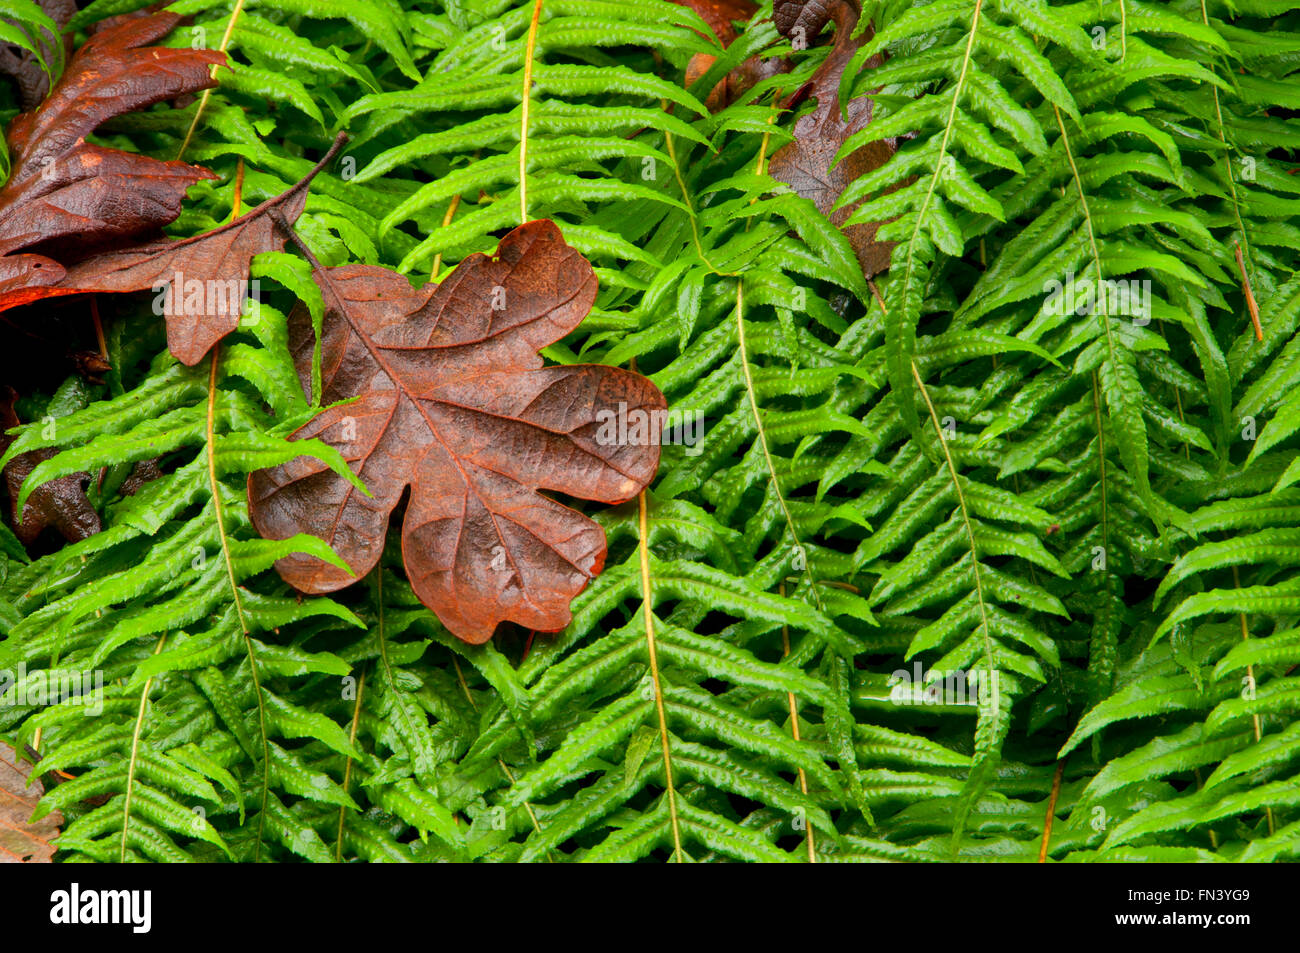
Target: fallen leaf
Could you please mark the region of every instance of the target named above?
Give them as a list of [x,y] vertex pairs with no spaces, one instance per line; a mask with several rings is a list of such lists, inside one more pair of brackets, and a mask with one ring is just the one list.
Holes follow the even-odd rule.
[[59,812],[53,811],[35,824],[28,823],[45,789],[38,779],[28,787],[31,766],[18,757],[13,748],[0,741],[0,863],[52,863],[54,847],[50,842],[59,832],[63,819]]
[[120,485],[119,492],[124,496],[132,496],[141,490],[146,484],[163,476],[159,463],[160,458],[151,458],[136,463],[129,474]]
[[225,62],[224,54],[214,51],[146,46],[171,31],[182,18],[170,12],[129,19],[92,36],[74,55],[52,93],[38,109],[15,117],[7,134],[13,172],[0,194],[0,256],[21,250],[38,253],[63,263],[85,257],[97,250],[155,234],[178,216],[186,190],[198,180],[217,178],[212,172],[180,162],[159,160],[87,143],[84,139],[108,119],[181,95],[217,85],[210,75],[211,66]]
[[[292,555],[275,564],[286,581],[305,593],[329,593],[355,582],[378,563],[392,512],[408,485],[411,489],[402,532],[402,555],[413,590],[454,635],[469,643],[484,643],[505,619],[539,631],[557,631],[570,621],[569,603],[603,567],[607,545],[599,524],[537,491],[545,489],[609,503],[623,502],[640,492],[654,476],[659,460],[658,430],[648,426],[639,444],[601,430],[619,415],[633,423],[667,407],[663,396],[649,380],[627,370],[597,365],[545,366],[537,352],[578,326],[595,301],[596,281],[592,268],[549,221],[531,221],[500,241],[495,257],[473,254],[440,284],[413,290],[404,277],[383,268],[355,265],[316,270],[325,306],[321,346],[323,404],[356,398],[355,402],[327,408],[293,437],[322,439],[340,450],[374,497],[365,496],[319,461],[305,457],[249,476],[250,513],[263,537],[282,540],[302,531],[323,538],[354,571],[350,574],[310,556]],[[304,388],[309,391],[314,340],[310,320],[300,307],[290,316],[290,340]]]
[[[796,120],[793,130],[795,139],[778,150],[770,160],[769,173],[812,201],[839,228],[862,202],[837,209],[832,207],[847,186],[857,178],[883,165],[897,150],[896,139],[875,140],[854,151],[837,164],[833,160],[845,141],[872,121],[873,101],[869,94],[854,98],[847,106],[847,118],[842,115],[838,96],[841,77],[859,47],[875,34],[870,24],[861,36],[852,38],[861,11],[856,0],[778,0],[774,8],[774,21],[779,32],[788,38],[801,37],[811,44],[831,19],[836,23],[832,48],[809,82],[791,98],[790,106],[810,96],[817,101],[815,109]],[[856,253],[864,274],[869,277],[887,269],[894,243],[874,241],[880,223],[861,223],[842,228]],[[878,54],[865,61],[868,69],[883,64],[883,57]]]
[[167,13],[123,17],[93,35],[75,54],[49,98],[35,112],[22,114],[12,122],[8,135],[15,172],[0,194],[0,311],[54,296],[96,292],[154,291],[160,295],[169,349],[183,364],[194,365],[222,338],[239,326],[252,256],[283,249],[287,237],[283,227],[301,216],[311,179],[337,154],[347,136],[340,135],[327,155],[296,185],[233,222],[203,234],[175,242],[161,236],[161,228],[178,217],[186,190],[198,180],[217,178],[209,170],[175,161],[167,162],[89,144],[83,140],[105,120],[151,104],[215,86],[210,67],[226,62],[223,52],[146,46],[172,30],[182,17]]
[[802,41],[811,45],[834,15],[832,9],[840,7],[852,7],[855,23],[860,10],[859,0],[773,0],[773,22],[781,35],[794,41]]
[[[22,484],[37,465],[55,456],[57,451],[46,448],[20,454],[6,464],[2,475],[10,498],[10,522],[18,538],[26,545],[32,544],[46,527],[54,527],[67,541],[74,542],[99,532],[101,528],[100,517],[85,494],[84,486],[90,476],[83,472],[62,477],[46,482],[29,494],[19,519],[17,504]],[[6,393],[0,400],[0,456],[4,453],[15,438],[2,432],[19,425],[20,421],[14,411],[14,403],[18,395],[10,388],[5,388]]]
[[[694,10],[708,25],[725,49],[738,37],[732,21],[749,21],[758,8],[749,0],[673,0],[678,4]],[[732,89],[743,81],[737,70],[732,70],[706,95],[705,104],[711,113],[718,111],[733,100],[738,91]],[[704,53],[695,53],[689,61],[685,75],[685,85],[690,88],[714,63],[717,57]]]
[[[311,180],[331,162],[347,137],[340,135],[330,150],[302,180],[286,192],[264,202],[237,220],[208,232],[181,241],[163,240],[102,253],[69,267],[54,293],[160,291],[169,350],[180,362],[191,366],[198,363],[215,343],[239,327],[251,259],[259,253],[283,250],[288,237],[285,228],[302,214]],[[5,302],[0,298],[0,310],[4,310]]]

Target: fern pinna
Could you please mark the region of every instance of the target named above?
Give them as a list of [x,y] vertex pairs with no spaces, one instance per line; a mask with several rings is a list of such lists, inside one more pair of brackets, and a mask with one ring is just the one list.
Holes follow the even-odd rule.
[[[349,476],[336,448],[285,439],[313,414],[287,348],[286,316],[297,298],[321,308],[305,262],[290,251],[254,260],[264,300],[208,361],[188,369],[165,353],[156,319],[136,304],[113,306],[105,381],[33,399],[9,454],[57,448],[24,485],[87,472],[104,531],[34,559],[5,531],[0,671],[102,671],[103,714],[89,719],[79,705],[0,704],[0,732],[41,751],[41,770],[66,772],[39,809],[65,815],[58,858],[165,860],[1274,861],[1300,853],[1300,738],[1292,719],[1300,696],[1300,398],[1297,198],[1294,53],[1300,46],[1300,4],[1279,0],[1096,4],[1021,0],[885,0],[796,36],[767,2],[720,41],[703,4],[590,0],[179,1],[171,8],[193,18],[164,42],[228,47],[230,63],[209,99],[119,118],[99,138],[118,148],[205,163],[220,176],[193,188],[175,233],[195,234],[299,181],[342,129],[351,142],[314,182],[296,231],[325,265],[362,261],[435,282],[525,218],[550,218],[596,269],[596,308],[546,359],[636,367],[666,394],[676,430],[651,489],[617,508],[583,507],[606,531],[610,556],[557,635],[507,631],[480,647],[455,639],[411,592],[395,540],[365,583],[329,597],[299,598],[269,567],[289,551],[337,559],[311,535],[270,543],[252,531],[243,488],[248,474],[305,453]],[[855,50],[837,85],[844,102],[871,96],[873,117],[836,146],[840,157],[888,140],[889,158],[855,176],[837,199],[843,225],[773,174],[772,158],[817,103],[798,95],[833,53]],[[845,228],[878,222],[890,267],[869,277]],[[94,0],[70,29],[145,5],[137,0]],[[744,64],[779,64],[718,96],[719,83]],[[163,475],[124,493],[132,467],[157,458]]]

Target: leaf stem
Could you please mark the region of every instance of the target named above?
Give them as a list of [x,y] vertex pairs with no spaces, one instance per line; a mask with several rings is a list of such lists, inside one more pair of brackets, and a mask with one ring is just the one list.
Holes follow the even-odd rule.
[[736,319],[740,366],[742,370],[748,398],[755,422],[758,440],[763,454],[773,490],[793,540],[796,554],[802,556],[803,567],[815,604],[820,611],[824,609],[810,561],[798,534],[797,527],[781,488],[761,417],[749,361],[744,316],[743,281],[738,278],[736,284]]
[[[1253,731],[1256,744],[1262,740],[1262,726],[1259,712],[1252,712]],[[1249,642],[1250,638],[1245,612],[1240,612],[1239,616],[1241,632],[1243,641]],[[1271,806],[1265,809],[1270,836],[1275,833],[1275,821]],[[1256,685],[1253,664],[1247,666],[1247,675],[1252,694]],[[1238,567],[1234,564],[1233,569],[1234,586],[1240,590],[1241,586]]]
[[257,705],[263,758],[261,800],[258,829],[253,862],[259,861],[264,832],[266,811],[269,795],[269,743],[267,735],[265,708],[256,655],[244,613],[225,528],[215,457],[214,428],[217,374],[220,348],[217,344],[212,350],[209,381],[206,426],[209,480],[218,533],[238,621],[244,638]]
[[[357,692],[349,735],[349,743],[355,747],[364,690],[365,670],[363,669],[358,677]],[[340,804],[339,813],[338,833],[336,845],[336,862],[342,862],[342,856],[346,807]],[[346,759],[342,790],[346,795],[349,790],[353,760],[350,754]],[[379,608],[380,622],[382,628],[382,602]]]
[[[204,89],[193,119],[184,139],[177,153],[176,159],[180,161],[192,139],[209,101],[213,88]],[[245,0],[236,0],[234,8],[217,51],[224,53],[227,49],[235,27],[244,7]],[[212,73],[214,74],[217,67],[213,66]]]
[[643,619],[647,642],[647,650],[656,705],[666,784],[666,790],[674,848],[673,859],[680,863],[684,860],[671,757],[671,752],[665,706],[657,655],[652,600],[652,586],[648,548],[648,518],[646,494],[644,490],[638,494],[638,511],[640,542],[639,551],[640,569],[643,592]]
[[[797,742],[801,741],[798,717],[798,705],[794,691],[787,691],[788,706],[791,720],[792,739]],[[815,843],[813,826],[810,821],[806,825],[806,843],[808,863],[816,863]],[[787,659],[790,653],[789,625],[782,625],[783,660]],[[801,792],[807,797],[808,789],[806,770],[802,767],[798,767],[798,776]],[[784,582],[779,587],[779,593],[783,598],[786,594]]]
[[[127,849],[130,814],[136,768],[138,761],[139,743],[149,695],[154,677],[150,676],[146,680],[141,692],[140,702],[132,734],[132,744],[128,767],[123,814],[122,834],[120,848],[119,861],[125,863],[127,859]],[[166,632],[159,639],[154,651],[155,656],[160,653],[166,643]]]
[[1049,843],[1054,820],[1055,811],[1060,791],[1064,764],[1064,759],[1057,761],[1052,783],[1050,795],[1047,803],[1043,834],[1039,854],[1039,863],[1047,863]]
[[912,373],[926,404],[951,476],[968,538],[972,559],[972,567],[977,599],[981,617],[981,626],[989,672],[991,678],[995,667],[993,651],[980,567],[978,548],[965,498],[954,462],[932,401],[914,360],[911,365]]
[[519,171],[520,225],[528,222],[527,197],[527,154],[531,92],[536,40],[543,0],[534,0],[532,16],[526,43],[522,96]]

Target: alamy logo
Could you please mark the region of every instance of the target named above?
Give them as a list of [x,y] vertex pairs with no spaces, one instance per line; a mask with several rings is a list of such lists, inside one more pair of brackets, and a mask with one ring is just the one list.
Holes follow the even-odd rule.
[[182,272],[177,271],[171,280],[155,282],[151,289],[155,294],[153,310],[156,315],[179,316],[203,316],[222,315],[248,317],[256,314],[254,303],[260,300],[260,280],[186,278]]
[[25,663],[20,663],[16,670],[0,669],[0,708],[13,707],[40,707],[63,704],[84,706],[86,716],[97,716],[103,712],[103,671],[97,670],[92,672],[60,669],[40,669],[29,672]]
[[999,700],[999,672],[990,672],[954,670],[950,671],[932,670],[926,672],[919,661],[914,663],[911,671],[900,669],[893,672],[889,679],[891,701],[897,705],[960,705],[980,707],[997,707]]
[[75,881],[68,890],[56,890],[51,895],[50,923],[58,925],[76,925],[127,924],[132,926],[134,934],[147,933],[151,930],[151,909],[152,899],[150,890],[82,890]]
[[628,409],[626,402],[618,402],[617,410],[603,409],[596,412],[596,421],[599,425],[595,438],[597,444],[601,446],[636,446],[681,444],[686,448],[687,455],[694,456],[703,451],[699,444],[703,432],[703,414],[699,412],[687,415],[680,415],[668,410],[646,410],[639,408]]
[[1048,296],[1044,306],[1045,313],[1054,316],[1077,314],[1087,315],[1095,313],[1131,316],[1135,325],[1144,326],[1151,321],[1151,281],[1147,279],[1107,279],[1097,282],[1090,279],[1077,281],[1074,271],[1067,271],[1064,283],[1055,279],[1045,282],[1044,289]]

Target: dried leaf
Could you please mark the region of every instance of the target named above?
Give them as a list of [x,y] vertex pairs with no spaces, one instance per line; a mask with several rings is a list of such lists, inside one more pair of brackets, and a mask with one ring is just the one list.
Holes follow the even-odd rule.
[[242,217],[217,229],[180,241],[164,240],[103,253],[69,268],[56,293],[129,292],[165,287],[161,311],[166,320],[168,348],[179,361],[191,366],[199,362],[215,343],[236,329],[240,320],[251,259],[259,253],[282,250],[288,237],[281,223],[294,223],[303,211],[310,182],[334,157],[346,138],[340,135],[331,149],[299,183],[280,195],[266,201]]
[[138,492],[151,481],[159,479],[164,475],[159,464],[160,458],[151,458],[136,463],[129,474],[120,485],[119,492],[124,496],[132,496]]
[[[716,112],[733,102],[763,79],[789,71],[792,64],[785,58],[764,58],[754,55],[745,59],[718,82],[708,93],[704,103],[711,112]],[[733,23],[750,21],[759,8],[749,0],[672,0],[680,5],[690,7],[708,24],[725,49],[738,37]],[[716,57],[703,53],[696,53],[688,63],[684,83],[689,87],[702,77],[714,64]]]
[[[67,541],[78,541],[100,531],[102,525],[98,514],[85,494],[84,487],[90,476],[83,472],[62,477],[46,482],[29,494],[19,519],[17,503],[23,482],[38,464],[55,456],[57,451],[47,448],[23,453],[11,460],[3,469],[3,478],[10,498],[10,521],[18,538],[26,545],[32,544],[46,527],[54,527]],[[6,393],[0,401],[0,431],[18,426],[20,422],[13,408],[17,394],[10,388],[5,388]],[[6,451],[14,438],[4,433],[0,433],[0,456]]]
[[31,766],[18,757],[13,748],[0,741],[0,863],[51,863],[54,849],[50,842],[58,833],[64,818],[55,810],[35,824],[28,823],[45,789],[38,779],[28,787]]
[[[866,144],[835,164],[833,160],[847,138],[871,122],[874,103],[870,95],[859,96],[847,104],[847,118],[841,112],[838,93],[842,75],[858,48],[875,34],[870,25],[858,39],[851,37],[861,11],[856,0],[825,3],[818,0],[778,0],[774,8],[774,23],[785,37],[801,36],[811,44],[831,19],[836,24],[832,49],[806,86],[792,97],[791,104],[810,96],[817,102],[816,108],[797,120],[793,129],[795,139],[772,155],[769,173],[812,201],[836,226],[842,226],[861,202],[833,211],[833,205],[847,186],[857,178],[883,165],[897,150],[896,139],[879,140]],[[874,241],[880,223],[863,223],[843,228],[867,277],[887,269],[894,243]],[[866,67],[877,67],[884,61],[878,54],[867,60]]]
[[226,61],[220,52],[144,46],[169,32],[182,18],[172,13],[122,17],[94,35],[77,51],[53,93],[37,111],[18,116],[10,127],[9,140],[15,170],[0,197],[0,311],[48,297],[93,292],[131,292],[166,287],[162,303],[170,351],[185,365],[197,364],[217,341],[238,327],[251,258],[261,252],[282,250],[287,237],[282,226],[302,214],[310,181],[334,156],[347,137],[340,135],[330,152],[297,185],[223,227],[178,242],[162,238],[160,229],[178,216],[186,190],[197,181],[217,177],[201,167],[159,160],[87,144],[83,139],[109,117],[217,85],[209,76],[211,66]]
[[67,263],[101,249],[155,234],[177,217],[187,188],[199,180],[216,177],[209,171],[180,162],[166,162],[84,142],[106,120],[182,94],[216,86],[209,69],[225,60],[224,54],[206,50],[174,49],[145,46],[169,32],[182,18],[170,12],[128,19],[91,37],[75,54],[47,100],[36,111],[21,114],[9,125],[8,138],[13,174],[0,193],[0,256],[24,249]]
[[[316,271],[326,309],[320,346],[324,404],[356,397],[357,401],[327,409],[293,437],[323,439],[341,451],[373,495],[368,498],[317,460],[305,457],[249,477],[252,522],[264,537],[281,540],[303,531],[323,538],[354,571],[350,574],[312,557],[293,555],[276,563],[281,575],[300,591],[325,594],[353,583],[377,564],[384,546],[388,520],[407,486],[412,487],[401,536],[404,560],[413,589],[455,635],[467,642],[484,643],[505,619],[541,631],[557,631],[570,621],[569,601],[603,568],[607,544],[595,522],[537,491],[542,488],[609,503],[624,502],[648,485],[659,463],[658,432],[624,427],[621,440],[608,440],[611,420],[662,422],[665,398],[648,379],[623,369],[591,365],[544,367],[537,351],[577,327],[595,302],[596,278],[587,260],[567,245],[552,222],[534,220],[502,238],[495,256],[470,255],[442,284],[413,291],[405,278],[383,268],[352,265]],[[290,339],[305,390],[310,388],[314,339],[309,318],[300,308],[290,318]]]

